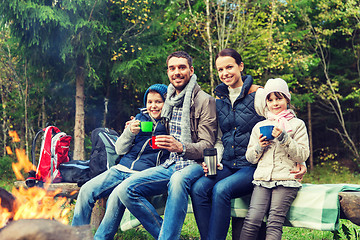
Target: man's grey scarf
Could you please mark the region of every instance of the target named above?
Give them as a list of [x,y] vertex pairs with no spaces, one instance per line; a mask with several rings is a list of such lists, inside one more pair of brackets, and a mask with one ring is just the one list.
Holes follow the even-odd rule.
[[161,116],[165,118],[165,119],[169,121],[172,115],[172,110],[174,106],[178,107],[182,107],[182,114],[180,126],[181,126],[181,134],[180,141],[190,143],[192,142],[190,126],[190,108],[192,93],[197,83],[197,76],[193,73],[189,82],[183,90],[177,95],[175,93],[175,87],[171,84],[169,85],[167,91],[167,96],[163,107]]

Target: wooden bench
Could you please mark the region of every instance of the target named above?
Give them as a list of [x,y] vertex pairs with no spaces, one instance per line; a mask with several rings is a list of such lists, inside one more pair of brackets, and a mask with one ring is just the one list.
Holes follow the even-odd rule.
[[[340,218],[349,220],[356,225],[360,226],[360,192],[341,192],[338,194],[340,205]],[[244,222],[244,218],[240,217],[232,217],[232,240],[236,240],[240,239],[241,230]],[[265,236],[266,230],[266,224],[264,223],[261,227],[257,240],[261,240],[265,239],[266,235]]]
[[[352,192],[347,192],[347,191],[336,193],[336,201],[339,201],[340,205],[340,218],[349,220],[353,223],[360,226],[360,185],[354,185],[359,192],[350,191]],[[246,212],[243,211],[247,208],[246,203],[247,205],[251,196],[247,196],[247,199],[243,200],[243,198],[235,199],[233,203],[232,212],[232,237],[234,240],[239,238],[244,219]],[[100,199],[96,203],[91,216],[91,225],[94,229],[98,227],[104,215],[106,206],[106,199]],[[57,183],[49,185],[48,190],[52,190],[61,189],[61,194],[68,196],[75,191],[79,191],[79,188],[76,183]],[[159,197],[151,199],[154,206],[159,210],[159,214],[163,213],[165,205],[166,196]],[[139,222],[135,222],[126,227],[120,226],[123,231],[135,226],[139,224]],[[265,225],[264,223],[259,239],[264,239],[265,234]],[[22,180],[14,183],[16,187],[23,186],[27,187]],[[315,185],[309,184],[310,187],[327,186],[326,184],[322,185]],[[246,202],[245,205],[239,207],[238,202]],[[309,224],[306,228],[318,229]],[[290,222],[286,222],[285,226],[292,226]],[[191,204],[189,204],[189,212],[193,211],[192,210]],[[237,212],[238,208],[242,208],[241,213]],[[297,198],[302,198],[300,193]],[[129,216],[130,213],[126,213],[125,215]],[[133,216],[134,221],[138,221]],[[294,227],[298,227],[295,223]]]

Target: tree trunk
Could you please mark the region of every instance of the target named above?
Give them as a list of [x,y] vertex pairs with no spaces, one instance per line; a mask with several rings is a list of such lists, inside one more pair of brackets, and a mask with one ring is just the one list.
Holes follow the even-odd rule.
[[26,154],[28,157],[30,152],[29,143],[29,135],[28,116],[28,88],[27,69],[27,64],[25,60],[25,65],[24,74],[25,82],[24,101],[24,118],[25,136],[25,148]]
[[210,29],[211,20],[210,13],[210,1],[208,0],[206,2],[206,13],[207,15],[206,26],[208,41],[209,60],[210,79],[211,93],[213,96],[214,94],[214,84],[213,65],[213,50],[211,34]]
[[[46,119],[47,115],[46,117],[45,101],[45,97],[43,94],[42,101],[41,110],[41,114],[39,116],[38,124],[40,128],[45,128],[46,126]],[[43,68],[42,75],[43,80],[45,83],[45,72]]]
[[6,101],[4,93],[4,88],[5,87],[1,86],[1,93],[2,111],[2,123],[3,141],[3,156],[7,155],[6,154],[6,145],[7,139],[6,122],[7,117],[6,106],[7,102]]
[[310,171],[313,170],[313,149],[312,132],[312,122],[311,107],[311,103],[309,102],[307,103],[308,115],[308,126],[309,140],[310,154],[309,158],[310,166]]
[[85,95],[84,94],[84,66],[85,58],[83,55],[77,57],[76,81],[76,88],[75,111],[75,116],[74,139],[74,154],[73,158],[77,160],[84,160],[85,158],[84,140],[85,136],[84,119],[85,115],[84,108]]

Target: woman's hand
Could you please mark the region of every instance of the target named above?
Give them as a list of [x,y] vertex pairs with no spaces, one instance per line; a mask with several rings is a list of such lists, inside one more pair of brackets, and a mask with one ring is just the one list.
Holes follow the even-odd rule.
[[[208,170],[207,166],[205,162],[202,162],[202,166],[205,174],[205,176],[207,176]],[[218,170],[222,170],[223,168],[221,167],[223,166],[219,164],[221,163],[217,163],[217,168]]]
[[303,177],[306,173],[307,171],[307,167],[304,165],[297,163],[296,168],[295,170],[290,171],[290,173],[295,174],[294,177],[296,179],[300,182],[302,181]]
[[202,162],[202,166],[205,174],[205,176],[207,176],[208,170],[207,166],[205,162]]

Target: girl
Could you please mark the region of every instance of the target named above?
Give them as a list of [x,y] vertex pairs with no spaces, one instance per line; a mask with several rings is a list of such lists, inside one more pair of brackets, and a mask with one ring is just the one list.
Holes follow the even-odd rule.
[[[254,189],[251,200],[249,210],[242,229],[240,238],[241,240],[252,239],[257,239],[257,235],[265,215],[268,213],[266,233],[266,239],[281,239],[282,233],[282,227],[287,213],[301,185],[289,171],[296,168],[296,163],[301,163],[305,162],[309,155],[309,144],[307,132],[304,122],[296,117],[293,111],[288,109],[291,97],[287,84],[283,79],[277,78],[275,79],[269,79],[264,88],[266,103],[265,115],[267,119],[256,124],[252,131],[249,144],[246,153],[246,157],[249,162],[257,165],[254,175]],[[260,127],[267,125],[274,125],[272,133],[274,140],[268,140],[260,132]]]

